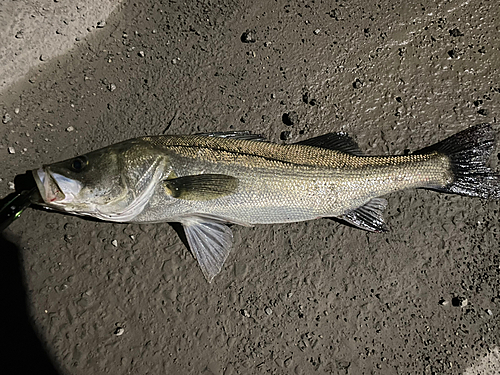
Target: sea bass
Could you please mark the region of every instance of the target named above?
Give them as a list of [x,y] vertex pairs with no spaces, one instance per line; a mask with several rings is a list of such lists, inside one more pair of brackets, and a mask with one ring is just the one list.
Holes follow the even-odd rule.
[[282,145],[264,141],[261,137],[247,132],[216,133],[180,136],[148,136],[124,141],[78,157],[42,167],[33,171],[41,199],[37,203],[56,210],[116,222],[140,223],[179,222],[183,225],[190,248],[209,283],[220,271],[232,247],[232,233],[227,223],[245,225],[297,222],[325,217],[335,217],[364,230],[379,232],[387,230],[382,216],[387,202],[382,196],[402,189],[421,188],[484,198],[500,198],[500,177],[486,166],[495,143],[493,130],[489,124],[481,124],[465,130],[429,147],[406,156],[365,156],[350,137],[342,133],[332,133],[291,144]]

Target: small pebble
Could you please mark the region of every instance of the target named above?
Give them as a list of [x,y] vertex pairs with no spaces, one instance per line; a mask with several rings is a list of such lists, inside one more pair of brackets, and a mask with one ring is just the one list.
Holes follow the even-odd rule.
[[15,190],[15,183],[13,182],[8,182],[8,188],[11,190]]
[[468,305],[468,299],[464,297],[454,297],[452,300],[452,305],[456,307],[464,307]]
[[458,28],[454,28],[456,29],[449,30],[450,35],[453,37],[465,36],[464,35]]
[[121,336],[124,332],[124,328],[121,327],[117,327],[114,332],[115,335],[117,336]]
[[256,31],[247,29],[241,36],[241,38],[240,38],[243,43],[254,43],[257,41],[256,36]]
[[118,244],[117,240],[112,240],[112,242],[111,242],[113,246],[117,247],[118,245]]
[[241,311],[240,309],[240,312],[244,317],[249,318],[250,318],[250,314],[249,313],[246,309],[242,309]]
[[354,83],[353,82],[353,87],[356,89],[361,88],[363,86],[363,82],[359,79],[356,79]]
[[15,154],[15,150],[14,147],[8,147],[8,150],[9,154]]
[[271,315],[272,313],[272,309],[270,307],[266,307],[265,310],[264,310],[267,315]]
[[6,124],[13,119],[11,117],[8,113],[5,113],[2,120],[3,123]]
[[493,314],[492,310],[488,309],[486,311],[488,315],[492,316]]
[[316,29],[315,31],[314,29],[314,34],[317,35],[322,31],[320,29]]
[[15,114],[19,114],[20,110],[20,108],[15,108],[14,111]]
[[291,132],[289,131],[282,131],[280,135],[280,139],[284,141],[288,140],[290,137]]
[[15,35],[15,38],[18,39],[22,39],[24,38],[24,34],[23,30],[19,30]]
[[101,28],[105,27],[106,24],[105,21],[100,21],[98,22],[97,23],[97,28]]
[[439,302],[439,304],[443,306],[447,306],[449,303],[450,302],[444,299],[441,299]]
[[146,54],[142,51],[139,51],[138,54],[140,57],[144,57],[145,55]]
[[74,131],[74,127],[72,126],[70,126],[65,129],[67,130],[65,131],[70,132]]
[[108,85],[108,89],[111,93],[112,92],[116,89],[116,85],[112,83]]

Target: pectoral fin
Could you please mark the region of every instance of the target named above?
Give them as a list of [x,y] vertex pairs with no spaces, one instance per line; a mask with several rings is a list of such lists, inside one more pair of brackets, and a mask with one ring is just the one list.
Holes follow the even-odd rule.
[[187,176],[166,180],[163,182],[166,190],[172,197],[187,200],[209,200],[219,198],[235,192],[238,186],[238,179],[231,176],[219,174],[202,174],[198,175]]
[[205,218],[195,216],[184,218],[181,222],[184,228],[189,245],[193,254],[198,261],[204,275],[208,282],[211,282],[214,277],[221,271],[223,265],[229,254],[231,249],[233,236],[230,228],[222,222],[210,220]]
[[373,198],[366,204],[339,217],[341,219],[361,229],[374,232],[384,232],[388,231],[387,226],[384,221],[383,216],[383,212],[387,205],[387,201],[382,198]]

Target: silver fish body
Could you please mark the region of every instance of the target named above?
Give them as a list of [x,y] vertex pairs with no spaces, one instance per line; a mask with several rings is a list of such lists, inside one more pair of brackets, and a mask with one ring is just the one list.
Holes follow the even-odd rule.
[[440,154],[379,157],[370,158],[348,154],[333,150],[304,145],[279,145],[271,143],[231,139],[198,136],[164,137],[144,137],[143,141],[152,143],[162,153],[168,155],[162,178],[166,178],[171,173],[178,177],[208,174],[233,176],[238,180],[238,186],[232,193],[212,199],[173,199],[171,194],[161,183],[157,184],[153,195],[145,208],[133,221],[140,222],[179,221],[187,215],[212,215],[220,217],[229,222],[244,223],[249,225],[294,222],[332,216],[340,216],[348,211],[361,206],[376,197],[405,188],[432,185],[446,185],[452,178],[447,157]]
[[41,168],[33,172],[43,201],[39,203],[58,210],[95,217],[108,221],[144,223],[175,221],[183,224],[190,247],[209,282],[220,271],[232,245],[232,233],[226,223],[245,225],[280,223],[310,220],[322,217],[338,217],[365,230],[380,231],[386,230],[382,215],[387,202],[379,196],[409,188],[426,188],[467,195],[499,198],[499,177],[484,166],[494,144],[493,132],[488,124],[483,124],[466,130],[421,152],[405,156],[363,156],[352,139],[342,134],[329,134],[294,144],[282,145],[267,142],[246,132],[220,133],[185,136],[159,136],[136,138],[75,158]]

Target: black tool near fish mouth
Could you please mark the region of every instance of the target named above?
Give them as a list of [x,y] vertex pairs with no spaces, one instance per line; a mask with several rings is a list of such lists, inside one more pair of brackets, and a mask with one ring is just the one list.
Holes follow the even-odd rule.
[[15,180],[16,192],[12,193],[0,200],[0,234],[4,230],[14,221],[19,218],[23,211],[33,203],[38,202],[41,198],[37,187],[30,172],[25,174],[16,176]]

